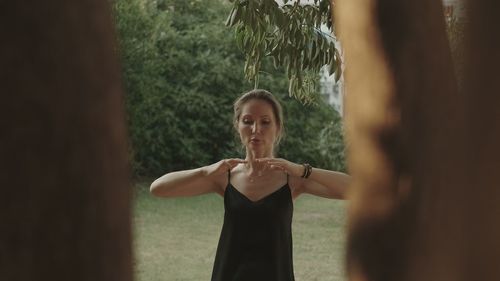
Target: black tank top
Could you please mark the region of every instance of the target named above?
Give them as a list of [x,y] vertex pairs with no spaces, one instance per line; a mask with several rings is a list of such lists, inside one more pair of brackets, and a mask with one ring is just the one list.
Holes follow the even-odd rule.
[[236,189],[230,182],[230,175],[228,175],[228,184],[224,193],[224,203],[225,211],[224,220],[213,268],[212,281],[294,281],[292,254],[292,242],[291,225],[293,213],[293,205],[291,193],[288,182],[278,190],[257,201],[252,201]]

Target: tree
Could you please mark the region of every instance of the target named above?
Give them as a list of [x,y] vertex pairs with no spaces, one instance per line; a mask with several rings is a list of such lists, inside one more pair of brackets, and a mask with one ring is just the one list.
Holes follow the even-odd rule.
[[463,83],[465,79],[464,74],[464,65],[465,49],[464,45],[465,25],[465,18],[456,15],[452,15],[452,16],[446,19],[446,28],[448,36],[450,43],[450,47],[455,70],[455,74],[457,78],[459,89],[463,89]]
[[[493,123],[500,117],[497,109],[491,104],[499,104],[498,84],[493,82],[494,70],[499,61],[498,50],[500,39],[484,31],[495,22],[494,10],[498,10],[499,4],[494,1],[468,1],[469,24],[466,30],[464,90],[459,92],[446,31],[441,3],[434,1],[407,2],[378,0],[367,5],[366,1],[338,1],[335,12],[337,28],[345,51],[346,114],[347,139],[350,145],[348,160],[353,179],[349,215],[347,262],[350,278],[354,280],[492,280],[500,278],[499,267],[492,262],[481,263],[476,260],[498,260],[500,256],[500,244],[497,239],[500,229],[494,218],[500,211],[498,206],[500,176],[492,171],[498,168],[499,143],[500,129]],[[352,21],[352,11],[358,11],[357,21]]]
[[321,67],[328,66],[330,75],[335,73],[337,81],[341,74],[341,57],[335,43],[333,35],[333,20],[331,16],[331,6],[328,0],[313,0],[311,4],[303,4],[299,1],[284,1],[281,7],[276,1],[262,0],[231,0],[233,7],[225,24],[235,28],[236,39],[240,48],[244,51],[246,57],[245,72],[247,79],[254,81],[256,88],[259,82],[259,72],[261,68],[261,61],[266,57],[272,57],[275,67],[281,66],[285,67],[289,83],[289,94],[298,98],[306,103],[311,102],[317,99],[317,77]]
[[66,1],[24,2],[3,2],[0,11],[0,33],[4,41],[0,46],[0,89],[3,107],[1,111],[2,129],[0,151],[0,184],[2,188],[0,199],[0,275],[2,280],[23,281],[62,280],[132,281],[132,255],[130,217],[130,187],[122,90],[108,1],[84,0],[70,3]]

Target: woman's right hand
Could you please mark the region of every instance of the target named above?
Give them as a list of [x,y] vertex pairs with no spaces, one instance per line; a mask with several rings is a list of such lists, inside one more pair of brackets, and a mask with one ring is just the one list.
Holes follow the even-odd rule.
[[211,177],[215,177],[219,176],[223,174],[227,174],[227,172],[231,170],[239,164],[246,163],[247,163],[247,161],[243,159],[236,158],[232,158],[230,159],[224,159],[220,161],[205,167],[205,172],[207,176]]

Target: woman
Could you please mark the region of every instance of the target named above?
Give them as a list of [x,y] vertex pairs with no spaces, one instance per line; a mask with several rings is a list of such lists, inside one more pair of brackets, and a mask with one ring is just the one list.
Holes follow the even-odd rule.
[[246,280],[273,281],[289,281],[294,280],[292,253],[291,223],[293,210],[293,200],[303,193],[307,193],[327,198],[344,199],[349,181],[349,176],[343,173],[314,168],[307,164],[297,164],[284,159],[274,158],[274,151],[283,133],[283,116],[281,106],[270,92],[257,89],[243,94],[234,104],[233,124],[246,151],[246,159],[225,159],[211,165],[195,169],[169,173],[155,180],[151,186],[151,191],[154,195],[163,197],[192,196],[212,192],[218,193],[224,197],[225,215],[212,275],[212,281],[242,281]]

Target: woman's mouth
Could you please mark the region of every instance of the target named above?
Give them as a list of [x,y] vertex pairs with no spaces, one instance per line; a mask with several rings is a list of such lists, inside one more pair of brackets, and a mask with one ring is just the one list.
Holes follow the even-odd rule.
[[260,140],[256,138],[251,138],[250,141],[252,144],[259,144],[260,142]]

